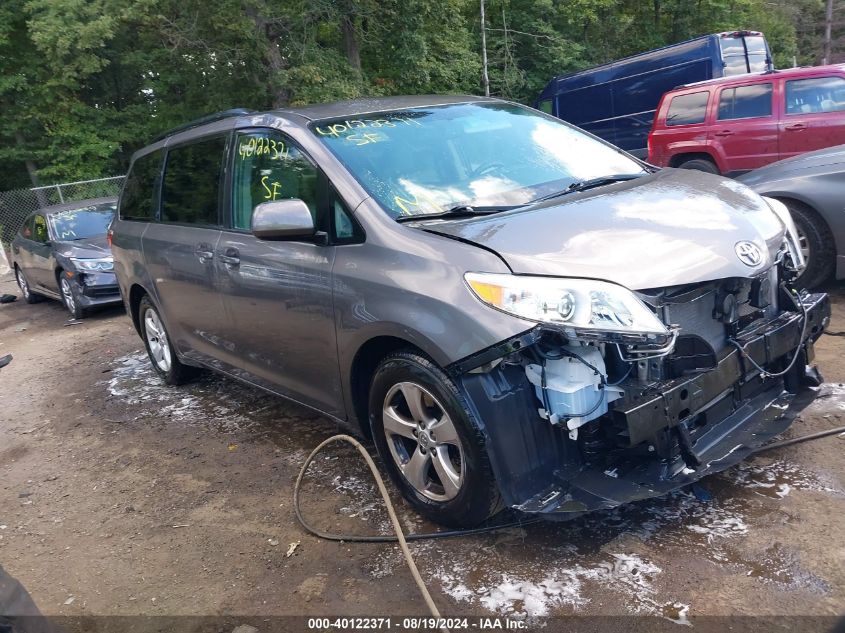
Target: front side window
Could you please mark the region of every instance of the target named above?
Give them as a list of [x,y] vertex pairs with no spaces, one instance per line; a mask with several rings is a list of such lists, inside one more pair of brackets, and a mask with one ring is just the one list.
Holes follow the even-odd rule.
[[845,110],[845,78],[833,76],[787,81],[785,94],[787,114],[810,114],[841,111]]
[[673,97],[670,103],[666,118],[666,125],[671,126],[703,123],[706,115],[706,109],[709,97],[709,91],[703,91],[690,94],[680,95]]
[[114,216],[116,204],[107,203],[59,212],[51,215],[54,232],[58,240],[72,240],[97,237],[106,235],[109,226]]
[[392,217],[439,213],[459,205],[499,208],[526,204],[538,198],[564,189],[570,184],[610,174],[645,174],[642,165],[621,151],[607,145],[560,121],[553,120],[531,109],[511,104],[493,103],[463,103],[459,104],[412,108],[316,122],[311,127],[312,133],[325,144]]
[[765,83],[731,88],[722,89],[720,96],[718,119],[723,120],[740,119],[772,116],[772,97],[773,89],[771,83]]
[[160,172],[163,153],[160,149],[138,158],[132,165],[122,192],[119,205],[121,219],[126,220],[151,221],[155,219],[156,202],[155,197],[157,182]]
[[176,147],[168,150],[162,188],[161,221],[166,222],[212,226],[219,225],[219,196],[222,180],[222,168],[225,146],[225,137],[215,137]]
[[43,243],[49,241],[49,236],[46,219],[43,215],[36,215],[33,219],[33,234],[32,239],[37,242]]
[[280,133],[269,131],[238,134],[235,147],[233,186],[233,227],[249,231],[254,208],[261,203],[286,199],[301,199],[309,208],[316,224],[317,170],[301,151]]

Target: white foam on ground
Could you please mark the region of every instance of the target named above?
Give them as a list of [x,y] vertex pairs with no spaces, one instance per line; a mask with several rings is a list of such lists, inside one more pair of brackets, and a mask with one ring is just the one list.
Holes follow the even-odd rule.
[[778,459],[765,464],[754,462],[743,462],[731,471],[735,483],[752,490],[763,496],[784,498],[793,490],[807,490],[837,494],[845,494],[842,490],[819,474],[812,472],[793,462],[783,459]]
[[145,351],[137,351],[115,360],[109,380],[104,383],[110,395],[129,405],[143,405],[145,414],[165,419],[189,422],[212,423],[227,430],[239,429],[249,425],[249,416],[253,415],[259,407],[250,405],[264,404],[263,393],[255,402],[255,392],[250,388],[216,377],[179,387],[167,386],[155,372]]

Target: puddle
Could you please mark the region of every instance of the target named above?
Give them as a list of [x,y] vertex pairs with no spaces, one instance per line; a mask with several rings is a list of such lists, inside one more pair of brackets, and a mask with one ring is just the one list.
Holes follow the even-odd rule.
[[[665,497],[581,517],[565,523],[544,523],[484,536],[412,543],[411,547],[425,578],[466,610],[530,618],[571,613],[615,612],[659,616],[685,626],[696,608],[674,593],[669,571],[680,557],[715,564],[784,589],[803,587],[826,592],[825,582],[803,570],[795,554],[777,542],[758,552],[748,552],[755,531],[765,527],[781,501],[804,490],[842,496],[840,485],[785,459],[769,461],[763,456],[701,482],[712,492],[713,500],[704,503],[688,492],[676,492]],[[183,387],[166,387],[153,371],[144,352],[137,352],[116,360],[110,379],[103,384],[110,395],[138,417],[165,423],[199,424],[229,432],[248,430],[251,438],[265,437],[276,444],[278,457],[297,469],[315,444],[337,430],[327,419],[248,386],[211,374]],[[318,498],[323,506],[331,506],[338,520],[332,530],[387,534],[392,531],[374,482],[354,449],[339,446],[314,460],[304,494]],[[372,578],[381,579],[404,570],[405,563],[397,547],[385,547],[375,551],[363,567]],[[814,413],[845,410],[845,385],[822,385],[819,397],[809,407]],[[437,529],[420,518],[390,490],[408,533]]]

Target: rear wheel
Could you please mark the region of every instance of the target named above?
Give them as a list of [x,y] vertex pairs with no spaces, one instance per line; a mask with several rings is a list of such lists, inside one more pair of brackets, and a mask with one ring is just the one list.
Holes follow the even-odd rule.
[[820,286],[832,276],[835,265],[835,248],[833,238],[827,224],[813,211],[801,204],[793,201],[782,200],[789,210],[795,224],[799,240],[799,245],[805,259],[806,266],[794,283],[799,287],[810,288]]
[[419,512],[433,521],[452,527],[473,527],[496,513],[501,507],[500,497],[480,432],[454,383],[432,362],[414,353],[400,352],[387,357],[378,367],[371,384],[369,403],[369,415],[375,443],[390,476],[408,502]]
[[36,294],[31,291],[28,281],[22,270],[16,266],[15,268],[16,280],[26,303],[31,304],[37,303],[41,300],[41,296]]
[[164,323],[157,308],[151,301],[147,295],[141,299],[139,306],[139,320],[142,336],[146,349],[154,370],[162,377],[167,384],[178,385],[188,382],[198,374],[199,369],[185,365],[179,360],[171,343]]
[[692,158],[679,163],[678,167],[682,169],[692,169],[714,174],[721,174],[716,164],[711,160],[704,158]]

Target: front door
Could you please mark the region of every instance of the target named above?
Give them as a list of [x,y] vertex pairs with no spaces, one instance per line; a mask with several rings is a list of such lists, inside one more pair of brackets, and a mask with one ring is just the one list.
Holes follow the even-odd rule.
[[845,142],[845,78],[840,76],[828,76],[784,81],[784,114],[781,120],[781,158],[786,158],[803,153],[836,145]]
[[220,208],[227,136],[212,136],[168,149],[162,184],[160,222],[151,222],[141,240],[150,277],[154,280],[156,296],[172,342],[184,356],[197,358],[206,362],[217,357],[219,349],[226,345],[220,338],[222,326],[222,302],[216,286],[215,253],[221,235],[220,222]]
[[723,156],[725,173],[748,171],[778,160],[778,122],[773,110],[773,83],[767,82],[739,86],[722,88],[717,95],[718,107],[715,120],[710,131],[710,137]]
[[319,228],[322,223],[318,215],[318,169],[288,138],[276,131],[262,130],[238,133],[232,151],[232,197],[230,229],[224,231],[214,254],[228,322],[225,338],[235,345],[230,350],[232,364],[249,374],[250,379],[308,405],[336,414],[343,412],[333,311],[331,273],[336,248],[311,241],[278,241],[258,239],[249,232],[253,208],[265,201],[298,198],[307,204]]
[[46,217],[39,213],[33,217],[32,241],[29,246],[29,269],[27,273],[27,279],[33,289],[42,288],[54,293],[58,292],[54,266],[54,260]]

